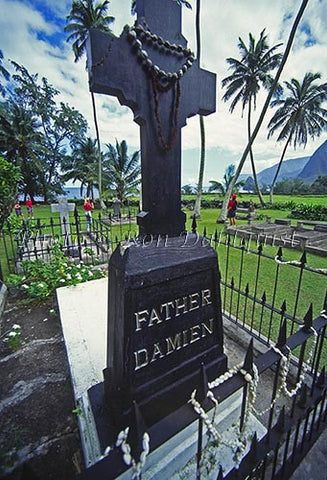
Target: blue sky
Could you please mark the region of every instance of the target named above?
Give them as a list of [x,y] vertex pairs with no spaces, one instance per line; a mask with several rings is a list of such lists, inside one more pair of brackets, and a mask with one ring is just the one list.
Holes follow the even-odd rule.
[[[226,57],[238,57],[237,41],[239,36],[247,43],[249,31],[257,38],[265,27],[271,45],[281,42],[285,45],[293,20],[302,0],[203,0],[201,12],[202,44],[202,67],[217,74],[217,112],[205,118],[207,152],[206,159],[205,185],[212,179],[220,180],[227,165],[231,163],[237,164],[246,143],[246,115],[242,118],[242,111],[236,108],[232,116],[229,112],[229,105],[222,102],[221,79],[228,75]],[[71,0],[0,0],[0,47],[6,59],[11,59],[27,67],[31,73],[39,73],[40,77],[44,76],[61,92],[60,99],[71,104],[87,118],[90,128],[89,135],[94,136],[91,104],[84,59],[74,64],[71,45],[66,43],[64,30],[65,18],[70,9]],[[282,80],[301,79],[307,71],[322,73],[322,81],[327,81],[327,1],[310,0],[297,34],[291,56],[284,71]],[[128,108],[120,106],[117,100],[111,97],[98,95],[96,99],[100,126],[100,134],[103,143],[114,143],[116,139],[126,139],[131,151],[139,148],[139,130]],[[197,182],[200,144],[198,117],[189,119],[183,133],[182,184]],[[277,162],[283,146],[276,143],[274,138],[268,141],[265,123],[254,145],[255,160],[259,171]],[[118,36],[124,25],[133,23],[133,19],[130,15],[130,0],[111,0],[109,14],[116,18],[113,29]],[[195,11],[183,8],[183,34],[188,39],[190,48],[195,51]],[[287,158],[292,158],[311,155],[314,151],[327,137],[326,133],[316,140],[308,142],[306,149],[288,150]],[[258,97],[256,117],[265,98],[263,94]],[[243,173],[250,173],[250,166],[246,163]],[[267,117],[266,124],[273,114],[272,110]],[[9,62],[4,64],[9,69]]]

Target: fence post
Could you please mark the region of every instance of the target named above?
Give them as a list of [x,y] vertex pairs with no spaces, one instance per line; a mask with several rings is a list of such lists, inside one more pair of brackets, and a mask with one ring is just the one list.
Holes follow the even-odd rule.
[[74,214],[75,222],[76,232],[78,247],[79,256],[80,262],[82,259],[82,254],[80,238],[79,221],[79,217],[78,212],[76,206],[75,207]]

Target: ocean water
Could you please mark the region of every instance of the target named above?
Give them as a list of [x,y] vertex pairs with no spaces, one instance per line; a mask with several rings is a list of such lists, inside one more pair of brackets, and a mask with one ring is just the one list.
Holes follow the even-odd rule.
[[[86,192],[84,188],[83,190],[83,196],[80,195],[80,187],[68,186],[69,187],[64,186],[63,189],[66,195],[69,200],[85,198]],[[44,200],[43,196],[35,196],[34,199],[35,202],[41,202]],[[23,194],[19,194],[18,198],[22,203],[24,200],[24,196]],[[97,198],[98,196],[98,192],[95,188],[94,193],[94,197]]]

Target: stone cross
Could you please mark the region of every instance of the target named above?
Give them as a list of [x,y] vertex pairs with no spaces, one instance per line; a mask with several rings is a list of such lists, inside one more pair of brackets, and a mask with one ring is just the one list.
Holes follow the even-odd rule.
[[185,215],[181,210],[181,128],[186,125],[186,119],[197,114],[206,115],[215,112],[216,102],[216,75],[200,68],[191,51],[186,47],[187,43],[181,32],[181,8],[174,0],[136,0],[137,20],[135,26],[124,30],[119,38],[96,30],[91,30],[88,42],[88,64],[90,91],[117,96],[121,104],[130,107],[134,114],[134,120],[140,127],[142,186],[142,210],[137,217],[141,234],[166,234],[177,237],[185,228]]
[[59,198],[58,196],[58,204],[51,204],[51,211],[54,212],[59,212],[60,216],[61,231],[64,236],[66,236],[70,235],[70,229],[69,212],[74,211],[75,209],[75,204],[73,203],[68,203],[68,199],[64,196],[60,196]]

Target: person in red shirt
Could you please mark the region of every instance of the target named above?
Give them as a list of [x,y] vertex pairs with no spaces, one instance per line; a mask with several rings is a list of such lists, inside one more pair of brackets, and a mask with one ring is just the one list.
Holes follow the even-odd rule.
[[33,215],[33,204],[30,196],[27,196],[25,204],[27,208],[28,216],[30,218],[34,218]]
[[19,216],[23,218],[24,218],[24,216],[22,212],[20,203],[17,199],[17,201],[14,207],[16,214],[19,218]]
[[85,211],[87,227],[87,231],[90,232],[91,228],[92,220],[92,210],[94,209],[94,205],[90,198],[86,197],[84,203],[84,211]]
[[229,218],[230,225],[236,226],[236,223],[235,219],[237,206],[236,194],[233,193],[231,198],[228,204],[228,207],[227,218]]

